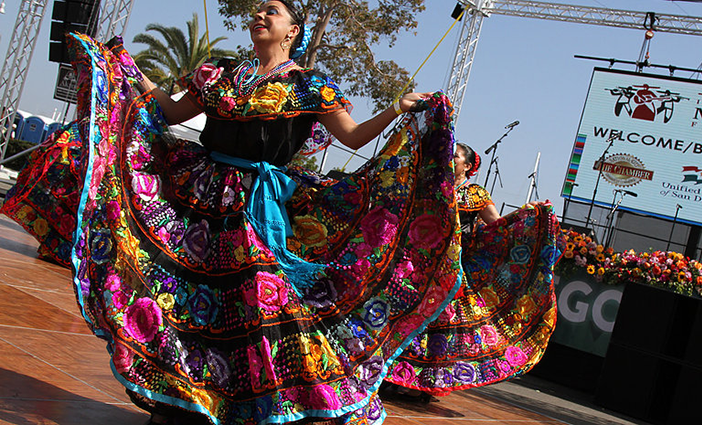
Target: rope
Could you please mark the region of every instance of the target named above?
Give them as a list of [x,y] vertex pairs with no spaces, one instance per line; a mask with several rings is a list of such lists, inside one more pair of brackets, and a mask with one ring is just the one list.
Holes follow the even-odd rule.
[[204,10],[205,15],[206,35],[207,43],[208,57],[212,58],[211,57],[211,50],[209,34],[208,18],[206,0],[203,0]]
[[[412,76],[405,85],[399,92],[393,101],[397,101],[402,96],[404,92],[419,72],[436,50],[450,32],[455,25],[462,17],[466,9],[464,8],[432,50]],[[350,161],[356,154],[357,150],[355,150],[344,165],[341,170],[343,172]]]

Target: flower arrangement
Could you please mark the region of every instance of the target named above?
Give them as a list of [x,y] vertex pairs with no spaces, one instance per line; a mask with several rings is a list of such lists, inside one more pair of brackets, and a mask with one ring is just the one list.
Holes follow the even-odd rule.
[[610,247],[605,247],[596,243],[591,237],[574,231],[563,229],[566,242],[566,249],[562,258],[556,265],[554,270],[559,276],[566,277],[583,270],[600,282],[613,285],[632,282],[651,285],[667,289],[686,296],[702,297],[702,263],[688,258],[679,253],[668,251],[654,251],[637,253],[633,249],[622,252],[616,252]]

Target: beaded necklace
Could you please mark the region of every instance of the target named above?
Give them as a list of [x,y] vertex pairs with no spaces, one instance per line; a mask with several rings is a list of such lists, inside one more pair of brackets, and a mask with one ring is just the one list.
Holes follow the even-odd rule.
[[263,75],[259,75],[256,73],[260,65],[258,58],[254,58],[253,62],[247,60],[242,62],[234,71],[234,84],[239,96],[250,96],[256,88],[264,82],[275,75],[280,74],[295,66],[295,62],[291,59],[278,65]]

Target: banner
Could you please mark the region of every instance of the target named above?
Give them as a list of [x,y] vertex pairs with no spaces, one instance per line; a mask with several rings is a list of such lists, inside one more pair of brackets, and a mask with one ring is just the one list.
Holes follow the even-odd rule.
[[594,203],[604,207],[612,207],[672,220],[677,213],[677,220],[691,224],[702,224],[702,85],[700,81],[623,71],[595,68],[592,77],[561,196],[590,204],[597,187]]
[[581,273],[566,280],[555,275],[555,289],[557,300],[558,314],[555,331],[551,338],[551,341],[582,351],[605,357],[618,311],[623,291],[625,285],[608,285],[597,282],[592,276],[585,273]]

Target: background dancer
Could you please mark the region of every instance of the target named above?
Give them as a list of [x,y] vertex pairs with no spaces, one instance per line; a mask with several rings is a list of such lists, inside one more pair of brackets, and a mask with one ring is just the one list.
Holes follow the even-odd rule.
[[564,247],[558,222],[549,204],[530,204],[504,217],[500,217],[486,189],[467,180],[479,170],[480,158],[468,145],[457,143],[455,157],[455,185],[462,232],[462,259],[465,279],[460,290],[438,319],[430,324],[425,331],[414,338],[408,347],[393,363],[381,395],[389,397],[398,395],[404,398],[428,402],[432,395],[446,395],[451,391],[485,385],[509,379],[527,372],[540,360],[555,325],[556,307],[553,285],[553,267]]

